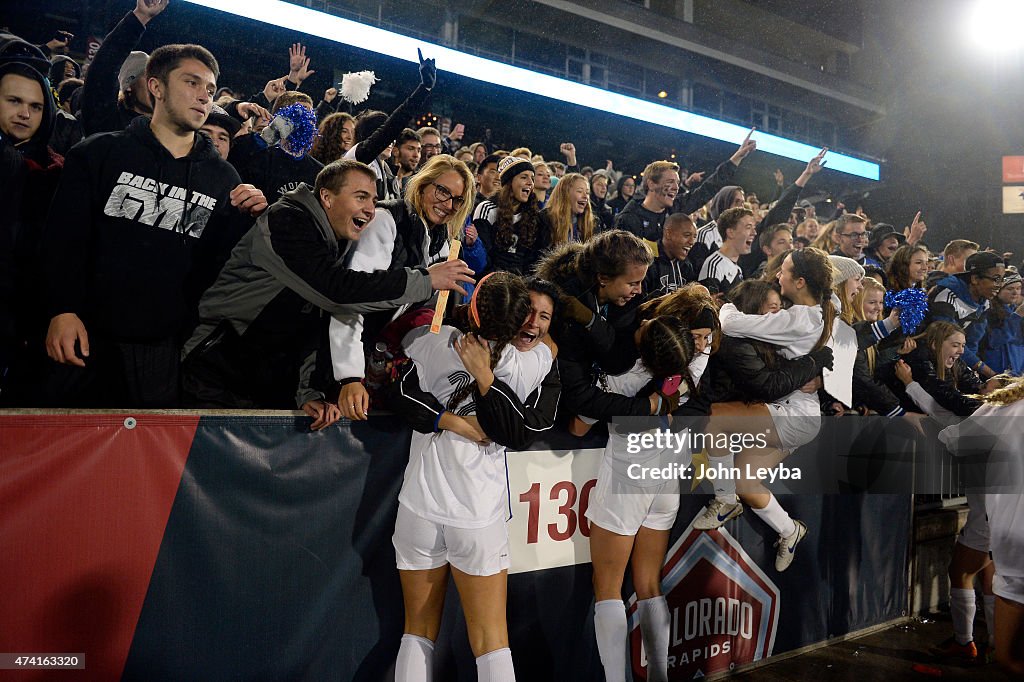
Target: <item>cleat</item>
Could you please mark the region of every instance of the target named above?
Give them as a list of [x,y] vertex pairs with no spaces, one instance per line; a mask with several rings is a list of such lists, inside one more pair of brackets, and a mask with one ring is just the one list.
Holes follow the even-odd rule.
[[741,502],[727,503],[715,497],[705,509],[703,513],[694,521],[693,527],[698,530],[712,530],[720,527],[730,520],[738,517],[743,511],[743,506]]
[[795,548],[805,536],[807,532],[807,527],[802,521],[795,521],[796,527],[796,531],[791,535],[787,537],[780,536],[779,539],[775,544],[777,548],[777,554],[775,563],[775,567],[778,572],[783,572],[789,567],[793,560],[795,555]]
[[973,661],[978,658],[978,653],[976,644],[972,641],[962,645],[957,642],[954,637],[951,637],[939,644],[930,648],[930,653],[937,657],[951,659],[955,659]]

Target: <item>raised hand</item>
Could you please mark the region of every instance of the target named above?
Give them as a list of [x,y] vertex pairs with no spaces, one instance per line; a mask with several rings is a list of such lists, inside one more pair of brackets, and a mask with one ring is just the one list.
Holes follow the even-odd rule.
[[909,227],[905,228],[904,233],[907,238],[907,243],[913,245],[922,239],[928,228],[925,222],[921,220],[921,211],[918,211]]
[[326,90],[323,97],[323,100],[328,103],[332,102],[338,94],[338,90],[334,87],[331,87]]
[[285,84],[284,84],[287,77],[282,77],[280,78],[269,81],[264,88],[263,93],[269,102],[273,103],[277,98],[286,91]]
[[561,153],[566,159],[566,164],[569,166],[573,166],[577,165],[576,150],[574,144],[570,142],[561,143],[559,149]]
[[136,7],[133,13],[144,26],[152,19],[161,13],[168,6],[168,0],[136,0]]
[[308,69],[311,60],[306,56],[306,47],[299,43],[294,43],[289,50],[289,69],[288,80],[300,84],[307,78],[316,72]]
[[738,166],[749,154],[756,150],[756,141],[751,138],[756,129],[752,127],[742,142],[740,146],[730,159],[733,164]]
[[428,90],[432,89],[436,84],[436,64],[433,58],[424,59],[421,50],[417,48],[419,63],[419,71],[422,85]]

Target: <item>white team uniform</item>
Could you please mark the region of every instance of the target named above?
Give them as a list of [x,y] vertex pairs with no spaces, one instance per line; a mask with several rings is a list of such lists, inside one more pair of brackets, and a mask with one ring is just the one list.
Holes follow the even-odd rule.
[[[413,432],[409,459],[399,497],[400,509],[394,539],[399,569],[422,570],[450,563],[466,573],[478,575],[491,575],[508,567],[507,530],[505,525],[510,515],[510,507],[504,446],[494,443],[483,447],[449,430],[438,433]],[[431,334],[426,326],[411,331],[402,342],[408,356],[415,364],[421,390],[432,395],[443,404],[461,387],[474,381],[451,344],[462,334],[451,326],[442,326],[439,334]],[[493,371],[495,377],[504,381],[522,401],[539,387],[552,366],[551,350],[543,343],[526,353],[507,345]],[[462,416],[476,414],[471,393],[452,411]]]
[[[591,494],[586,515],[589,521],[605,529],[621,535],[636,535],[641,525],[654,530],[670,530],[674,524],[679,505],[680,483],[678,478],[668,480],[631,478],[628,474],[631,466],[635,464],[642,468],[662,467],[675,460],[683,468],[688,465],[692,453],[687,449],[677,453],[653,448],[637,454],[627,453],[627,433],[618,433],[609,423],[609,438],[598,474],[597,483]],[[653,378],[639,360],[632,368],[623,374],[607,377],[607,390],[633,398]],[[707,367],[709,355],[704,352],[693,359],[688,368],[695,385]],[[597,420],[580,417],[584,421],[592,423]]]
[[964,455],[989,453],[983,511],[986,512],[990,534],[989,545],[997,574],[992,587],[998,596],[1024,605],[1024,432],[1019,425],[1024,415],[1024,401],[1018,401],[1005,406],[984,404],[970,417],[959,423],[948,427],[940,433],[939,440],[955,455]]
[[[797,305],[769,315],[750,315],[742,313],[730,302],[722,307],[719,315],[723,333],[729,336],[754,339],[780,346],[779,354],[790,360],[810,353],[816,344],[823,328],[823,313],[820,305],[813,306]],[[777,435],[784,450],[791,451],[812,441],[821,427],[821,409],[816,394],[809,394],[798,390],[773,403],[767,404]],[[832,331],[841,320],[837,315]]]
[[717,222],[712,220],[698,229],[696,241],[705,245],[709,250],[713,252],[720,248],[723,242],[721,234],[717,227]]
[[703,282],[707,280],[712,280],[719,283],[718,292],[727,292],[734,286],[743,279],[742,271],[737,263],[723,255],[721,251],[716,251],[703,261],[698,277],[698,281]]

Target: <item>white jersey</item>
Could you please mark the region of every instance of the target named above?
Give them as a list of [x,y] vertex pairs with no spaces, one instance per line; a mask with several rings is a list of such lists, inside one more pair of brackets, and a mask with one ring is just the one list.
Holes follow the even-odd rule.
[[998,576],[1020,579],[1024,577],[1024,430],[1019,427],[1024,417],[1024,400],[1004,406],[984,404],[975,413],[958,424],[947,427],[939,435],[939,440],[955,455],[989,454],[989,460],[986,466],[986,487],[985,504],[990,530],[990,548]]
[[703,261],[698,277],[698,281],[703,282],[710,280],[718,283],[718,290],[723,293],[728,292],[732,287],[743,279],[742,271],[737,263],[727,257],[720,251],[716,251]]
[[[483,528],[510,515],[504,446],[494,443],[483,447],[450,431],[428,434],[414,432],[399,501],[418,515],[429,520],[459,528]],[[453,347],[453,342],[462,336],[461,331],[449,326],[442,326],[439,334],[431,334],[428,327],[421,327],[410,332],[403,341],[408,357],[415,363],[421,390],[431,394],[443,405],[459,389],[474,381]],[[520,352],[510,345],[506,346],[492,373],[509,386],[522,401],[540,386],[552,365],[552,353],[547,345],[539,344],[528,352]],[[471,394],[452,410],[460,416],[476,414]]]
[[[675,453],[675,450],[646,449],[636,454],[630,454],[627,449],[627,433],[619,433],[609,424],[609,437],[604,454],[604,469],[612,471],[620,480],[642,488],[660,486],[664,480],[651,478],[640,480],[628,476],[629,466],[636,464],[642,467],[664,466],[671,461],[679,462],[681,466],[686,466],[690,459],[691,453],[688,448]],[[606,376],[607,391],[634,398],[651,380],[652,376],[638,359],[632,368],[621,374]],[[709,354],[706,352],[694,357],[688,368],[695,385],[698,383],[708,364]],[[598,421],[590,418],[579,417],[583,422],[592,423]],[[680,398],[681,404],[686,402],[690,396],[686,395]],[[629,418],[627,423],[637,418]]]
[[716,221],[712,221],[699,228],[696,239],[697,242],[705,245],[710,251],[714,251],[720,248],[723,242],[722,237],[717,227]]

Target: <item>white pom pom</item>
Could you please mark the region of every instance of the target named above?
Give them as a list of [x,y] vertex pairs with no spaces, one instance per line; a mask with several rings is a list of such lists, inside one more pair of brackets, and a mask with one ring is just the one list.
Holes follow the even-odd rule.
[[363,71],[359,72],[343,74],[341,86],[341,97],[345,100],[353,104],[360,104],[368,99],[371,86],[378,81],[373,71]]

